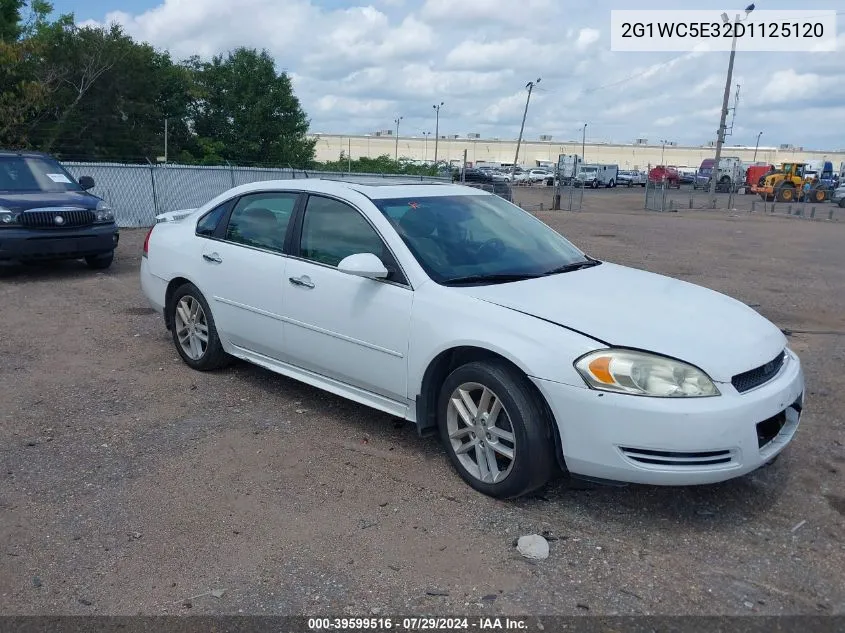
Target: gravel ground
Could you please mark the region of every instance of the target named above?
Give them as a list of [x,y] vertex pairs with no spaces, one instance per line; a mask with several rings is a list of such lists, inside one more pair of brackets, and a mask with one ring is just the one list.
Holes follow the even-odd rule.
[[[0,273],[0,594],[1,614],[102,614],[231,613],[329,615],[382,613],[485,614],[845,614],[845,459],[843,430],[845,337],[845,223],[716,211],[642,212],[642,191],[588,192],[583,212],[536,212],[592,255],[689,280],[743,299],[785,329],[805,365],[808,388],[806,410],[796,440],[775,463],[740,480],[699,488],[599,487],[562,479],[526,499],[503,503],[476,494],[455,475],[436,439],[419,439],[410,425],[244,363],[207,375],[191,371],[178,358],[160,317],[149,310],[137,283],[143,231],[124,231],[114,268],[100,274],[71,263]],[[519,535],[542,532],[550,537],[550,558],[539,563],[522,558],[512,544]],[[549,192],[534,188],[517,194],[528,208],[550,199]]]

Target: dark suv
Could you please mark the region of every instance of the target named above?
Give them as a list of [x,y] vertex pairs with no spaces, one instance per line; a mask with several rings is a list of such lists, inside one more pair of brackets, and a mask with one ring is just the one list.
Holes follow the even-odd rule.
[[[462,184],[484,190],[495,194],[510,202],[513,200],[511,188],[507,182],[496,180],[491,174],[479,169],[468,168],[464,170],[464,181]],[[460,169],[453,176],[453,181],[460,182],[461,178]]]
[[94,185],[93,178],[85,176],[76,181],[56,159],[46,154],[33,152],[0,151],[0,265],[38,261],[84,258],[90,268],[103,269],[110,267],[119,239],[119,233],[111,207],[102,199],[88,192]]

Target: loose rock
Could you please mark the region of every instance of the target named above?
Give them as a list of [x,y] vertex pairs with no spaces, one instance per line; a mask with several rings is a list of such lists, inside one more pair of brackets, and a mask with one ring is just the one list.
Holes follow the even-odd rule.
[[520,554],[525,557],[536,560],[543,560],[549,557],[549,545],[545,538],[536,534],[519,537],[517,544],[517,548]]
[[433,588],[426,591],[426,595],[431,596],[449,596],[449,591],[440,589]]

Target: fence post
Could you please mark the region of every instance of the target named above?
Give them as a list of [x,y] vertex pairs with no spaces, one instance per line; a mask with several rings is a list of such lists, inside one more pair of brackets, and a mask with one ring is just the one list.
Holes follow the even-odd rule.
[[226,162],[229,168],[230,174],[231,187],[234,188],[235,186],[235,181],[233,167],[227,159]]
[[151,182],[152,193],[154,209],[154,216],[159,215],[158,207],[156,186],[155,171],[155,165],[147,158],[148,163],[150,168]]

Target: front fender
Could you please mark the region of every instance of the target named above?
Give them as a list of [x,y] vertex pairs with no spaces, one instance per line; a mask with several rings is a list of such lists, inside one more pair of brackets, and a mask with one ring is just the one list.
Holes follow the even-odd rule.
[[495,353],[517,366],[528,376],[586,388],[584,381],[573,366],[574,360],[587,352],[606,347],[601,342],[556,324],[469,296],[451,292],[433,284],[417,291],[413,307],[408,356],[408,397],[412,400],[421,394],[423,378],[429,365],[445,351],[460,347],[476,347]]

